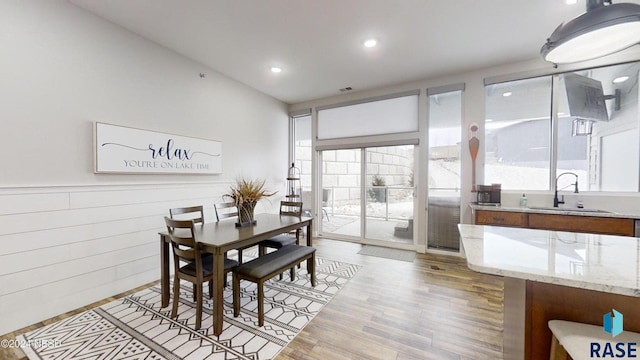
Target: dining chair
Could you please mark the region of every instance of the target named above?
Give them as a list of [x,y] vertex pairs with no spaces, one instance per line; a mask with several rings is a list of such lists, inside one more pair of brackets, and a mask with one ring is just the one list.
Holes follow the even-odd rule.
[[[171,318],[175,318],[177,314],[180,290],[180,280],[185,280],[194,284],[195,288],[196,316],[196,330],[201,327],[202,318],[203,296],[203,284],[209,281],[209,297],[213,298],[213,289],[212,285],[213,275],[213,261],[204,261],[195,237],[195,220],[175,220],[165,216],[164,218],[171,243],[173,252],[174,271],[173,302]],[[225,275],[238,265],[236,261],[225,258],[224,265]]]
[[[291,234],[281,234],[262,241],[258,244],[259,246],[258,255],[262,256],[266,254],[267,248],[280,249],[285,246],[294,244],[299,245],[300,229],[295,229],[295,236],[291,236]],[[285,215],[301,217],[303,204],[302,202],[280,201],[280,215]],[[280,274],[280,279],[281,281],[284,275]]]
[[[176,220],[192,220],[196,224],[204,224],[204,209],[202,205],[197,205],[199,206],[194,206],[173,208],[169,208],[170,218]],[[203,263],[212,263],[213,259],[211,254],[205,252],[201,254]],[[193,298],[196,302],[196,286],[194,283],[193,288]],[[212,287],[212,282],[209,286]],[[226,287],[226,281],[225,284]]]
[[[265,254],[267,248],[279,249],[287,245],[295,244],[299,244],[300,229],[296,229],[294,237],[289,234],[281,234],[263,241],[259,242],[259,257]],[[297,202],[281,201],[279,215],[287,215],[301,217],[302,215],[302,210],[303,202]]]
[[[176,220],[193,220],[195,224],[204,224],[204,208],[201,204],[196,206],[173,208],[169,209],[170,214],[170,218]],[[213,255],[209,253],[203,252],[201,254],[203,263],[208,264],[212,264],[213,260]],[[195,302],[196,299],[196,286],[194,283],[193,292],[193,296]],[[225,276],[224,285],[226,287],[228,283],[227,279]],[[225,252],[225,264],[227,260]],[[212,282],[208,285],[212,288]]]
[[[233,218],[233,219],[237,219],[238,215],[238,210],[234,203],[230,202],[224,202],[220,203],[214,203],[214,209],[216,216],[217,221],[225,220]],[[242,250],[246,248],[239,248],[241,249],[236,249],[238,254],[237,258],[240,265],[243,261],[242,254]]]

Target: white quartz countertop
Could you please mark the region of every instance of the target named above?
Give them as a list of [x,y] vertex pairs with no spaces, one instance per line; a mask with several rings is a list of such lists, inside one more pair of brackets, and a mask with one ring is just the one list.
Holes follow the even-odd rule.
[[469,268],[477,272],[599,291],[640,297],[640,238],[617,236],[504,227],[458,224],[462,244]]
[[598,217],[623,218],[640,219],[640,215],[636,214],[604,211],[599,211],[596,209],[563,208],[561,207],[557,208],[547,207],[519,207],[497,206],[491,206],[474,204],[470,204],[470,207],[475,210],[485,210],[496,211],[517,212],[536,213],[545,214],[569,215],[580,216],[593,216]]

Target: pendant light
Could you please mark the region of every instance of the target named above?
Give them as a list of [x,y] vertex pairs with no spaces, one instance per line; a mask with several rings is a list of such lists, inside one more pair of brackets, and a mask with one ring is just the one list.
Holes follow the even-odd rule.
[[611,0],[587,0],[587,12],[559,26],[551,35],[541,49],[541,55],[545,60],[555,64],[564,63],[570,63],[588,60],[611,54],[625,49],[640,42],[640,5],[628,3],[611,4]]

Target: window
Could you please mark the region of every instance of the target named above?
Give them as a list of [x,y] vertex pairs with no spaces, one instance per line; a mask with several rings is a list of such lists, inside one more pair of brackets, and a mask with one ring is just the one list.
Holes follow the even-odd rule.
[[460,155],[461,151],[462,91],[454,91],[429,96],[429,112],[428,116],[429,122],[428,130],[429,136],[429,146],[428,183],[430,197],[438,194],[458,197],[461,186],[461,168]]
[[486,86],[485,151],[484,184],[501,183],[504,190],[545,190],[549,188],[550,166],[550,118],[552,77],[545,77],[494,84]]
[[[568,171],[578,174],[579,191],[639,191],[640,146],[638,132],[638,76],[639,62],[592,69],[559,75],[558,108],[557,174]],[[588,123],[588,127],[582,135],[573,136],[574,122],[583,121]],[[567,177],[560,180],[571,182],[571,177]],[[567,185],[561,182],[557,188],[562,188]]]
[[[462,100],[464,85],[459,86],[452,86],[445,92],[440,92],[436,89],[428,89],[428,130],[429,134],[428,185],[428,224],[427,243],[429,248],[459,251],[459,235],[457,226],[460,222],[461,155],[462,111]],[[452,90],[459,88],[463,90]]]
[[296,167],[300,168],[301,176],[301,185],[304,190],[310,190],[312,185],[311,183],[312,177],[312,148],[311,115],[304,115],[306,116],[292,117],[294,133],[293,161]]
[[[485,154],[485,183],[501,183],[503,189],[522,190],[548,190],[554,186],[556,176],[564,172],[570,172],[578,174],[579,191],[611,191],[636,192],[640,190],[640,142],[638,100],[639,62],[583,70],[523,80],[486,85]],[[557,188],[562,189],[573,183],[572,177],[562,177]],[[558,122],[552,122],[549,114],[553,114]]]

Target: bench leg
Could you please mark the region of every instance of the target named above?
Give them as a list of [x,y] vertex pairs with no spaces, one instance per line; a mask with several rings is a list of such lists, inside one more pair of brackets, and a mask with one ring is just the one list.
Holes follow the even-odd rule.
[[290,277],[292,283],[295,279],[295,265],[291,268],[290,269]]
[[261,327],[264,325],[264,281],[260,280],[257,284],[258,298],[258,326]]
[[235,317],[239,316],[240,310],[240,280],[238,275],[234,273],[233,274],[232,280],[233,294],[233,301],[234,317]]
[[[296,228],[296,245],[299,245],[299,242],[301,230],[299,227],[297,230]],[[302,268],[301,267],[301,263],[298,263],[298,269]]]

